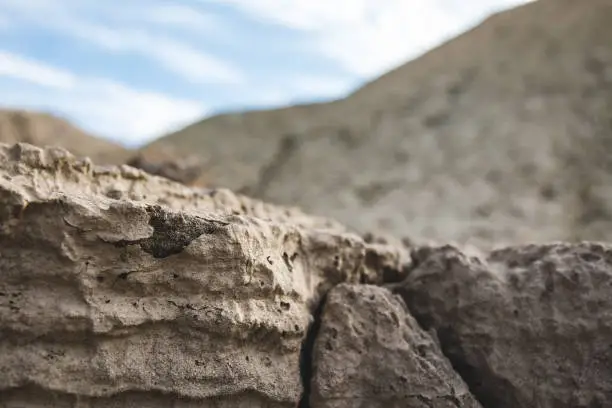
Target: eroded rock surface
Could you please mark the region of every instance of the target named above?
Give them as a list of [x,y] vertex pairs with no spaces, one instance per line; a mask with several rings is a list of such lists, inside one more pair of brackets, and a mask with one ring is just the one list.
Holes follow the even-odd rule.
[[367,243],[330,220],[307,216],[296,209],[278,208],[222,190],[203,193],[126,166],[115,168],[96,167],[60,149],[42,149],[20,143],[14,146],[0,145],[0,379],[0,401],[7,407],[139,406],[158,407],[295,407],[302,394],[299,360],[302,342],[320,295],[337,282],[357,282],[375,274],[365,264]]
[[313,351],[313,374],[310,406],[324,408],[441,408],[480,407],[461,378],[457,375],[433,338],[422,330],[408,311],[403,301],[386,289],[377,286],[340,284],[329,292],[320,320],[321,324]]
[[100,167],[74,157],[62,149],[0,144],[0,408],[115,407],[225,408],[230,407],[374,407],[595,408],[612,406],[612,246],[593,243],[519,246],[485,253],[473,248],[436,247],[369,234],[361,237],[332,220],[310,216],[295,208],[277,207],[221,189],[194,189],[128,166]]
[[421,248],[413,253],[414,268],[405,281],[396,287],[423,328],[436,331],[443,351],[485,408],[591,408],[612,406],[612,246],[593,243],[572,244],[529,245],[497,250],[483,257],[471,257],[450,246]]

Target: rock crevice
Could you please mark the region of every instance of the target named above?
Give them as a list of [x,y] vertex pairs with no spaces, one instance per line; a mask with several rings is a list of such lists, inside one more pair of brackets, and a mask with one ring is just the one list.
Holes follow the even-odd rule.
[[313,356],[315,343],[319,334],[322,322],[322,315],[325,305],[327,294],[324,294],[312,315],[313,319],[309,327],[303,342],[300,357],[300,370],[303,390],[300,400],[298,404],[298,408],[313,408],[310,402],[311,398],[313,375]]

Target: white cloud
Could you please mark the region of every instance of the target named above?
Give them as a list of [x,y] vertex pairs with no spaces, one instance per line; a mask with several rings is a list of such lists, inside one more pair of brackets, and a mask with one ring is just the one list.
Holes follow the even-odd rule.
[[7,86],[0,95],[0,104],[17,107],[58,111],[70,118],[79,118],[76,122],[87,130],[129,144],[138,144],[157,136],[164,131],[171,131],[202,117],[208,111],[202,104],[196,101],[173,97],[153,92],[137,90],[107,79],[82,77],[68,71],[17,55],[0,51],[0,77],[8,78],[19,82],[18,86]]
[[5,76],[29,82],[48,87],[54,88],[65,89],[71,88],[75,85],[75,80],[74,76],[56,68],[42,65],[35,61],[24,57],[5,52],[0,50],[0,76]]
[[193,82],[199,83],[218,82],[238,84],[244,80],[242,73],[231,65],[219,59],[198,50],[182,42],[163,36],[152,34],[144,30],[134,29],[120,30],[100,25],[80,22],[75,20],[56,21],[57,29],[113,52],[119,52],[140,55],[153,59],[166,68]]
[[138,17],[142,19],[150,22],[173,27],[184,28],[191,30],[198,31],[218,32],[225,29],[220,21],[211,14],[205,13],[195,8],[178,4],[151,4],[150,6],[139,10]]
[[77,2],[41,0],[2,0],[4,8],[14,16],[24,19],[37,25],[84,41],[113,53],[136,54],[152,60],[174,73],[191,82],[200,84],[217,83],[240,84],[245,79],[242,71],[228,62],[189,44],[185,38],[178,40],[166,35],[160,35],[160,28],[154,29],[145,23],[198,27],[212,24],[212,20],[203,13],[196,13],[192,9],[175,5],[158,4],[153,6],[138,0],[122,4],[121,13],[116,13],[114,6],[103,6],[102,2],[93,2],[89,0],[81,0]]
[[311,40],[318,51],[341,64],[348,71],[364,77],[378,75],[409,59],[417,56],[432,47],[464,30],[492,12],[530,1],[526,0],[478,0],[467,2],[456,0],[337,0],[333,1],[315,0],[199,0],[203,3],[221,3],[231,5],[257,19],[282,25],[303,32]]

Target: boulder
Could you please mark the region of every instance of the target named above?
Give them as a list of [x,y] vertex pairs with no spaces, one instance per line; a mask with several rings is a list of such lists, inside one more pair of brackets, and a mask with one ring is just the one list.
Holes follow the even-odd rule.
[[475,408],[480,406],[442,352],[434,337],[422,330],[407,309],[403,301],[386,289],[377,286],[340,284],[331,290],[326,299],[320,319],[320,324],[312,355],[312,379],[310,401],[312,407],[329,408]]
[[451,246],[421,248],[413,252],[413,266],[404,282],[394,285],[394,290],[401,295],[423,329],[436,331],[444,353],[485,408],[591,408],[612,406],[612,246],[595,243],[565,244],[557,243],[545,245],[527,245],[501,249],[479,256],[470,256]]
[[137,406],[158,407],[295,407],[301,397],[300,356],[302,343],[320,295],[339,282],[358,282],[362,276],[373,276],[364,264],[367,243],[333,221],[306,215],[296,209],[275,207],[222,190],[202,192],[129,167],[100,167],[76,158],[63,149],[42,149],[24,144],[0,145],[0,360],[0,400],[9,407]]

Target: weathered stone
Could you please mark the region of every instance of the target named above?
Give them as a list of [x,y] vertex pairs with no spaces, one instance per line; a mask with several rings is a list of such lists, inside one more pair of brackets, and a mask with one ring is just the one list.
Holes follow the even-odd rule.
[[82,404],[95,407],[296,407],[302,392],[299,361],[302,342],[321,294],[339,282],[356,282],[362,279],[367,243],[331,220],[307,216],[296,209],[278,208],[222,190],[203,193],[129,167],[103,168],[73,157],[63,149],[42,149],[20,143],[14,146],[0,145],[0,393],[0,401],[8,407],[71,407]]
[[466,385],[454,371],[449,361],[442,354],[438,345],[431,336],[422,330],[406,308],[403,301],[386,289],[377,286],[340,284],[329,292],[320,319],[320,328],[314,345],[312,367],[313,373],[310,406],[321,408],[439,408],[480,407],[480,405],[469,392]]
[[194,189],[128,166],[100,167],[74,157],[62,149],[0,144],[0,407],[217,407],[397,407],[444,408],[469,407],[500,408],[592,408],[612,406],[612,246],[592,243],[519,246],[485,253],[476,248],[435,247],[373,235],[359,236],[338,223],[244,197],[225,190]]
[[485,408],[591,408],[612,406],[612,246],[594,243],[560,244],[529,245],[497,250],[483,257],[471,257],[450,246],[421,248],[413,253],[413,268],[404,282],[395,286],[422,327],[436,332],[444,352]]

